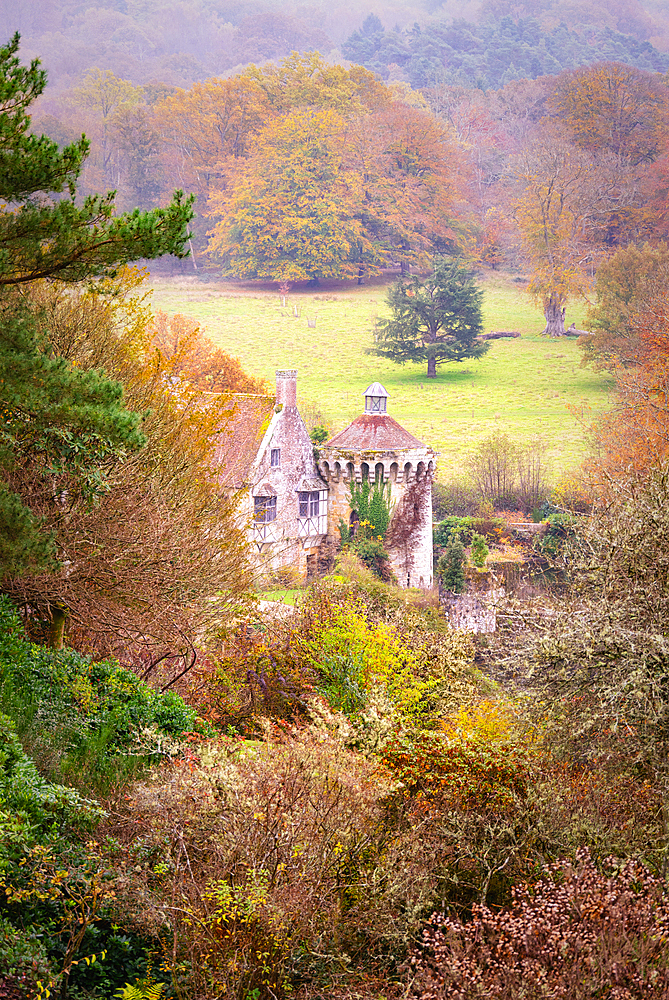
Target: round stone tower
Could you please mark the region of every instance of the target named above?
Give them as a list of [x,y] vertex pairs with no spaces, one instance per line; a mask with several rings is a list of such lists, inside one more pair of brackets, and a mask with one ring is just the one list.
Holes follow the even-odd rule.
[[328,533],[337,538],[341,519],[349,526],[357,519],[357,513],[351,506],[350,482],[360,483],[366,479],[390,483],[391,522],[386,538],[386,548],[389,553],[392,570],[401,586],[430,588],[433,584],[431,485],[435,470],[436,453],[413,436],[387,413],[388,392],[376,381],[365,390],[365,410],[349,426],[320,447],[319,471],[329,485]]

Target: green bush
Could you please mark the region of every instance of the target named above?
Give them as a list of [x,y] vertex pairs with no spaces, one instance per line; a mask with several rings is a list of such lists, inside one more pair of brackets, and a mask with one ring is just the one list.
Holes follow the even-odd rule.
[[388,579],[390,574],[388,565],[389,553],[385,550],[383,542],[378,538],[367,538],[359,536],[354,539],[352,544],[355,552],[364,564],[380,579]]
[[577,523],[577,518],[567,512],[557,512],[550,514],[547,518],[547,528],[545,534],[535,540],[534,547],[541,554],[549,558],[560,558],[568,541],[574,537]]
[[26,754],[18,738],[13,722],[4,715],[0,715],[0,852],[10,850],[12,844],[21,845],[27,836],[29,842],[58,833],[65,827],[92,828],[104,814],[92,801],[82,798],[77,791],[59,784],[54,784],[41,777],[34,763]]
[[465,548],[459,537],[451,536],[437,565],[437,573],[443,587],[453,593],[462,593],[465,588],[465,569],[466,557]]
[[486,542],[485,537],[475,532],[472,537],[471,548],[472,559],[476,568],[484,568],[489,551],[488,546]]
[[59,928],[66,923],[67,902],[63,909],[63,900],[71,897],[67,887],[74,886],[76,895],[82,891],[81,866],[81,848],[73,845],[77,835],[92,830],[104,815],[103,810],[71,788],[49,782],[41,776],[21,745],[12,721],[0,714],[0,888],[5,913],[0,919],[0,982],[4,972],[13,975],[18,997],[33,993],[37,979],[51,984],[56,974],[53,951]]
[[366,682],[364,661],[362,654],[345,655],[334,653],[322,658],[318,665],[322,680],[318,687],[319,692],[326,698],[331,707],[352,717],[363,708],[366,702]]
[[143,760],[152,759],[162,738],[180,736],[194,729],[197,713],[173,693],[159,694],[113,659],[97,662],[70,649],[57,651],[36,645],[27,639],[17,613],[7,598],[0,598],[0,710],[12,719],[23,742],[30,746],[42,769],[56,778],[64,777],[79,785],[102,789],[129,776]]
[[470,517],[462,517],[450,515],[446,517],[433,528],[433,544],[439,546],[446,546],[452,536],[457,535],[466,546],[471,542],[471,538],[474,527],[474,518]]
[[0,915],[0,982],[5,987],[4,997],[23,997],[37,981],[48,982],[51,972],[46,947],[41,935],[36,932],[28,933],[14,926],[4,917]]

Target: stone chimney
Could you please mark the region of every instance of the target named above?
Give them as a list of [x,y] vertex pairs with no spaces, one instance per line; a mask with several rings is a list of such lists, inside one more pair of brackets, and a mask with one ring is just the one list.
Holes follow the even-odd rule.
[[281,370],[275,372],[276,378],[276,400],[277,404],[282,404],[284,408],[296,408],[297,404],[297,370]]

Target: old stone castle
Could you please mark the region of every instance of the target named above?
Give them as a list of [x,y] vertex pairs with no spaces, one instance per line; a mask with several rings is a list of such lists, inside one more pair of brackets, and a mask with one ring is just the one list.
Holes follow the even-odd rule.
[[340,520],[354,529],[358,515],[351,502],[350,484],[368,480],[390,484],[391,521],[385,542],[393,572],[401,586],[429,588],[433,585],[431,484],[437,455],[403,428],[387,412],[387,391],[378,383],[371,384],[364,394],[364,410],[348,427],[319,447],[317,456],[297,406],[297,371],[276,372],[276,396],[236,395],[231,423],[214,456],[217,473],[223,489],[241,491],[240,511],[260,576],[267,577],[292,566],[298,579],[306,582],[327,567],[340,538]]

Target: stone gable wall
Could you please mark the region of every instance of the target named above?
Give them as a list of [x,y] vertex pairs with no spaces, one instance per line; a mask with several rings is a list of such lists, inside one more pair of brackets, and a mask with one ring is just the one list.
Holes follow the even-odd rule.
[[[245,504],[249,527],[248,534],[260,577],[268,577],[282,568],[293,567],[299,581],[304,581],[314,568],[321,544],[327,531],[327,493],[321,503],[324,513],[321,523],[324,531],[318,535],[300,536],[299,503],[298,491],[306,479],[316,485],[320,475],[313,455],[313,446],[305,425],[295,405],[277,405],[277,410],[266,432],[250,474],[251,486]],[[254,497],[267,492],[267,485],[276,494],[277,508],[277,519],[261,527],[253,524]],[[271,453],[273,449],[280,449],[280,464],[274,468],[271,464]],[[321,490],[325,490],[325,483],[320,483]]]

